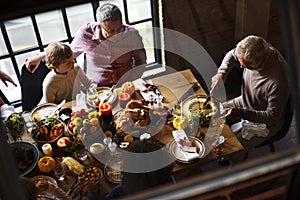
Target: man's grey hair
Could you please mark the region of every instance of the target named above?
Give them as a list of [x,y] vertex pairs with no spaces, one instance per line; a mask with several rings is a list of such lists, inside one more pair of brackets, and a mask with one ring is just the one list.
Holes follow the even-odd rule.
[[245,38],[238,43],[236,47],[236,56],[243,59],[248,62],[252,63],[252,65],[257,67],[258,66],[269,56],[270,50],[270,44],[266,42],[263,38],[258,36],[250,35]]
[[105,21],[113,21],[122,20],[122,14],[120,10],[116,5],[110,3],[106,3],[97,8],[96,14],[97,22],[102,26],[103,26]]

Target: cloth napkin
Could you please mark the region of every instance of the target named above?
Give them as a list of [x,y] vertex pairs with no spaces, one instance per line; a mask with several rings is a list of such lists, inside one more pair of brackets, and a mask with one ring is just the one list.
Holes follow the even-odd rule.
[[192,146],[192,145],[187,136],[184,130],[183,129],[179,129],[179,130],[172,131],[172,134],[174,138],[177,145],[182,152],[182,153],[187,161],[190,161],[194,159],[199,158],[199,153],[198,155],[196,147]]
[[5,104],[1,106],[0,109],[1,118],[4,119],[5,119],[11,115],[13,113],[15,113],[15,109],[14,107],[7,104]]
[[262,137],[267,137],[269,133],[269,131],[266,124],[264,123],[259,123],[251,122],[247,120],[243,120],[242,124],[242,128],[241,133],[243,138],[247,140],[249,140],[253,137],[255,136]]

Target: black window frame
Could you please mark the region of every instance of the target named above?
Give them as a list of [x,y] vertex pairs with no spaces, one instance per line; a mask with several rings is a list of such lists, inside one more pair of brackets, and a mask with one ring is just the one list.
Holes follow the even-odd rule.
[[[8,54],[0,54],[0,60],[10,58],[16,75],[18,79],[19,83],[20,83],[21,72],[20,72],[17,61],[15,57],[19,55],[35,51],[43,52],[48,45],[49,44],[43,44],[38,25],[36,19],[35,15],[40,13],[33,13],[29,15],[26,15],[30,17],[36,37],[37,45],[19,50],[14,51],[11,44],[5,25],[5,21],[1,21],[0,24],[1,30]],[[126,24],[130,25],[134,25],[146,22],[152,22],[152,27],[159,27],[158,0],[150,0],[151,5],[151,17],[153,18],[148,18],[140,20],[134,21],[130,21],[128,15],[128,5],[127,0],[123,0],[124,10],[124,17]],[[161,51],[156,47],[161,45],[157,43],[160,41],[160,35],[156,30],[158,29],[153,29],[154,53],[155,63],[149,63],[149,65],[152,68],[162,62]],[[73,39],[70,28],[68,17],[66,12],[66,8],[74,5],[68,5],[63,7],[58,8],[61,12],[66,33],[67,39],[59,40],[62,42],[66,42],[71,43]],[[10,102],[3,92],[0,89],[0,95],[5,102],[14,106],[17,107],[21,106],[22,99]],[[100,4],[100,0],[96,1],[84,2],[82,4],[90,3],[92,7],[93,11],[94,20],[96,20],[96,10]],[[79,3],[75,5],[80,5]]]

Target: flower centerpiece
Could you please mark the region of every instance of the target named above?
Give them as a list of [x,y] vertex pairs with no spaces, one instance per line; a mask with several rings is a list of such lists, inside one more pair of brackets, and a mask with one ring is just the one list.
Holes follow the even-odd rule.
[[13,140],[13,141],[17,141],[22,139],[21,138],[22,133],[25,123],[24,119],[20,113],[14,113],[10,115],[5,122],[5,125],[7,129],[7,131],[11,136]]

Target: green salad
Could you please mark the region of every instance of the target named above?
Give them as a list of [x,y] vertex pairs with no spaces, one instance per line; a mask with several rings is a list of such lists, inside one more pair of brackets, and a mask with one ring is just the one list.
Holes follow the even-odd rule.
[[13,139],[15,141],[20,138],[22,132],[23,126],[24,128],[25,123],[24,119],[21,114],[17,113],[14,113],[10,115],[5,122],[5,126],[7,127],[8,134],[9,132]]

